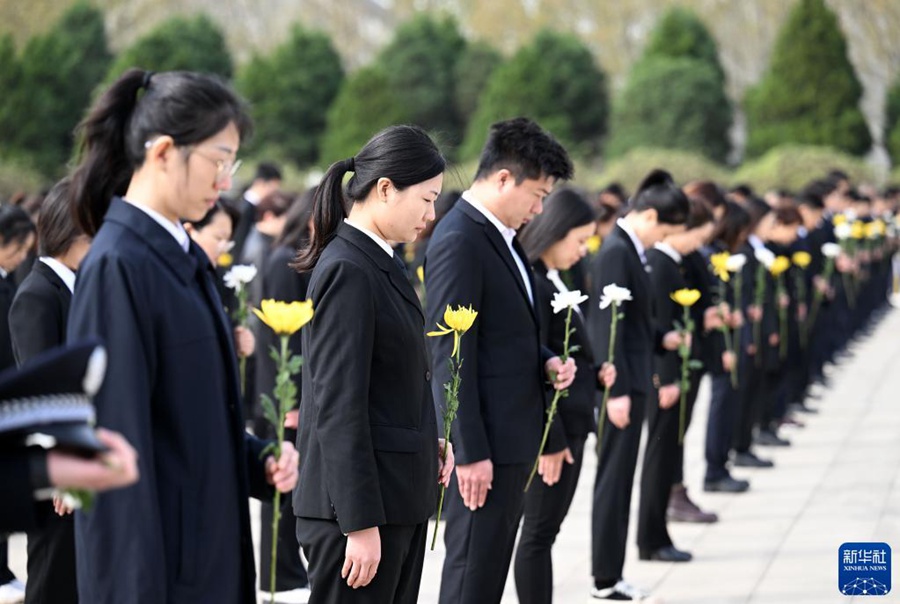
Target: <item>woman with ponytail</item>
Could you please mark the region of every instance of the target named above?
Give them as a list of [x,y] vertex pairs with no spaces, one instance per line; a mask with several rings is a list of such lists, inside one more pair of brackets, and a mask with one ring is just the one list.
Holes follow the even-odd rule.
[[[441,191],[445,161],[428,134],[413,126],[392,126],[375,135],[356,156],[331,165],[314,196],[312,241],[297,255],[296,269],[311,272],[308,293],[316,313],[301,335],[304,358],[298,440],[302,486],[294,492],[297,537],[309,562],[311,602],[416,603],[422,571],[428,520],[436,507],[438,482],[448,484],[454,459],[448,444],[447,461],[439,468],[439,442],[430,381],[431,373],[425,342],[423,310],[392,244],[413,242],[435,216],[434,203]],[[343,182],[347,173],[353,173],[344,188]]]
[[76,542],[79,601],[93,603],[255,603],[253,553],[247,497],[271,497],[273,487],[285,492],[296,484],[297,452],[287,443],[279,460],[261,456],[266,443],[245,434],[231,330],[216,289],[214,270],[205,252],[192,241],[181,224],[200,220],[214,206],[220,193],[230,187],[239,145],[251,126],[242,102],[224,83],[210,76],[186,72],[158,73],[131,69],[102,94],[80,126],[82,156],[72,175],[69,199],[82,230],[95,239],[79,270],[69,318],[69,341],[97,335],[107,344],[109,363],[106,380],[94,400],[99,424],[122,432],[137,450],[141,479],[135,486],[98,496],[91,512],[76,516]]

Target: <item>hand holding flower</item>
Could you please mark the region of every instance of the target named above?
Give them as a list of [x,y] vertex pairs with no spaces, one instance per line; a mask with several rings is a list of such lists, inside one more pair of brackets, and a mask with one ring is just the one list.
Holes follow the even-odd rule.
[[549,359],[545,364],[545,370],[552,381],[555,389],[559,391],[567,389],[574,380],[577,369],[574,359],[570,357],[564,363],[559,356]]
[[610,398],[607,403],[607,415],[611,423],[619,429],[625,429],[630,423],[630,418],[631,400],[629,394],[625,396]]
[[439,437],[438,441],[439,455],[439,473],[438,482],[445,488],[449,487],[450,481],[455,464],[455,459],[453,451],[452,443],[447,443],[445,439]]
[[615,366],[611,363],[605,361],[599,370],[597,375],[599,383],[606,389],[611,388],[615,383],[617,376],[617,372]]
[[298,473],[299,455],[291,442],[287,441],[283,441],[281,447],[281,456],[276,460],[275,456],[269,456],[266,460],[265,464],[266,478],[268,484],[274,486],[276,490],[282,493],[286,493],[292,490],[296,486],[298,478]]
[[548,486],[553,486],[559,481],[564,463],[574,464],[574,458],[568,447],[563,450],[556,453],[543,454],[540,458],[538,473],[542,476],[544,483]]
[[659,388],[658,397],[659,403],[659,407],[664,410],[672,407],[679,401],[680,393],[680,389],[678,384],[669,384]]

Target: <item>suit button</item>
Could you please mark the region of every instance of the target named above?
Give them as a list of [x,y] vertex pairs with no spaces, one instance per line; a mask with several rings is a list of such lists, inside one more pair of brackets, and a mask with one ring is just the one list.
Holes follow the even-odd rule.
[[430,370],[426,370],[425,375],[425,379],[426,381],[430,381],[432,375]]

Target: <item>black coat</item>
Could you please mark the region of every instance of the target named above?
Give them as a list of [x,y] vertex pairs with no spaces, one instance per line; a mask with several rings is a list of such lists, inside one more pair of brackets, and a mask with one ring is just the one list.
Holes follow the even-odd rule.
[[[684,323],[682,307],[669,297],[673,292],[687,287],[683,272],[682,266],[667,254],[655,248],[647,251],[647,262],[651,270],[650,278],[655,304],[655,318],[659,331],[666,332],[676,329],[675,322]],[[655,356],[655,372],[658,377],[658,383],[662,386],[681,383],[681,359],[677,351],[659,350]]]
[[342,223],[335,238],[326,247],[311,275],[308,292],[315,312],[312,321],[303,328],[301,340],[305,358],[297,445],[300,455],[300,478],[293,502],[296,517],[336,520],[343,534],[384,524],[413,525],[426,522],[436,507],[438,468],[437,430],[431,388],[431,375],[424,336],[424,317],[416,294],[398,265],[369,236],[354,227]]
[[[462,465],[489,459],[495,464],[528,464],[533,462],[539,450],[549,400],[546,396],[544,364],[553,354],[541,345],[539,312],[529,300],[521,274],[500,231],[480,212],[462,198],[436,227],[426,252],[425,283],[428,327],[443,322],[444,308],[470,305],[479,313],[471,329],[462,339],[461,352],[462,357],[460,403],[451,434],[457,463]],[[453,346],[453,337],[430,338],[435,379],[432,384],[435,400],[443,402],[443,384],[449,380],[448,360]],[[565,438],[560,425],[556,422],[544,452],[556,452],[565,448]],[[517,240],[513,239],[514,248],[525,266],[533,293],[536,285],[526,256]]]
[[[573,310],[571,322],[570,349],[577,348],[571,355],[575,360],[577,368],[575,379],[569,389],[568,395],[558,401],[558,414],[567,437],[581,438],[595,430],[594,412],[597,402],[597,394],[600,383],[597,378],[599,367],[595,366],[593,353],[591,348],[583,315]],[[551,350],[559,350],[561,355],[564,348],[566,312],[553,313],[551,302],[558,289],[547,276],[547,267],[539,260],[533,264],[536,289],[537,305],[540,311],[542,343]]]
[[10,274],[5,277],[0,277],[0,317],[4,318],[0,322],[0,372],[1,370],[16,366],[8,320],[10,310],[16,291],[16,287],[13,274]]
[[99,424],[121,432],[138,451],[140,479],[137,485],[99,495],[92,512],[75,517],[79,600],[99,604],[180,602],[255,603],[254,566],[247,496],[270,496],[260,455],[265,443],[245,433],[239,398],[238,376],[231,332],[216,290],[213,270],[204,252],[192,242],[186,254],[170,234],[143,211],[119,199],[114,199],[79,271],[71,309],[68,335],[70,341],[98,335],[106,344],[109,359],[105,382],[94,399]]
[[24,280],[18,290],[12,304],[9,315],[9,325],[16,362],[21,365],[37,354],[65,343],[67,322],[72,294],[61,278],[45,262],[37,261],[32,270]]
[[605,240],[591,264],[591,311],[588,317],[588,326],[593,349],[599,362],[607,361],[611,336],[612,303],[605,309],[598,308],[603,288],[611,283],[630,290],[633,300],[624,302],[619,310],[625,317],[618,321],[614,350],[617,379],[610,392],[611,397],[630,396],[647,396],[654,392],[653,375],[653,355],[660,347],[662,334],[658,332],[654,320],[654,299],[648,274],[633,243],[626,232],[618,224]]
[[245,244],[250,232],[256,221],[256,205],[247,200],[243,195],[237,200],[231,204],[238,214],[238,220],[234,228],[232,239],[234,242],[232,253],[235,258],[242,258]]

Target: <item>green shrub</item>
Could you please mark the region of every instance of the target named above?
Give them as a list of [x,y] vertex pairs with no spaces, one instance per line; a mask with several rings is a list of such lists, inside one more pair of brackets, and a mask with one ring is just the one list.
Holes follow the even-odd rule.
[[726,183],[730,173],[718,165],[699,154],[685,151],[655,148],[638,148],[630,151],[621,157],[609,163],[596,175],[584,174],[577,178],[580,185],[594,189],[598,189],[616,181],[630,191],[634,191],[638,185],[651,170],[661,168],[670,172],[680,185],[694,180],[705,179]]
[[823,177],[829,170],[837,168],[846,172],[853,182],[872,181],[873,175],[871,169],[860,159],[832,148],[795,145],[784,145],[771,150],[759,159],[746,163],[732,175],[732,183],[749,183],[759,192],[779,188],[797,191],[813,179]]

